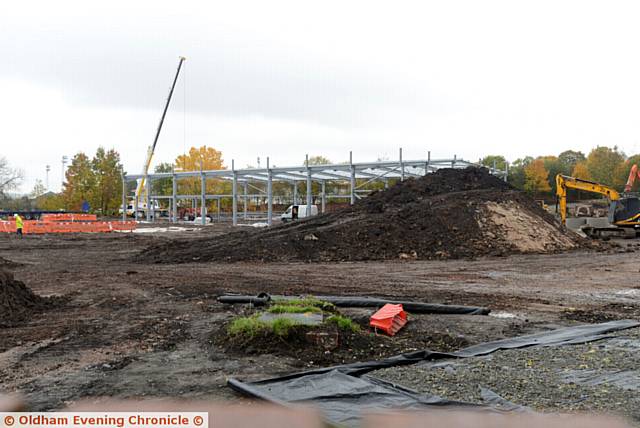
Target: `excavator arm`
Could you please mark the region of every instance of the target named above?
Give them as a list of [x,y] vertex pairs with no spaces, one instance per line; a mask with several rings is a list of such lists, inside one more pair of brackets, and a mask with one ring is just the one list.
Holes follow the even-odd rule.
[[566,195],[567,197],[567,189],[575,189],[603,195],[607,197],[610,202],[619,200],[621,197],[619,193],[614,189],[601,184],[573,177],[558,174],[556,177],[556,194],[558,198],[559,209],[562,223],[564,225],[566,224],[567,208]]
[[625,186],[624,192],[627,193],[631,191],[635,182],[636,178],[640,177],[640,172],[638,169],[638,165],[634,164],[631,168],[626,185]]

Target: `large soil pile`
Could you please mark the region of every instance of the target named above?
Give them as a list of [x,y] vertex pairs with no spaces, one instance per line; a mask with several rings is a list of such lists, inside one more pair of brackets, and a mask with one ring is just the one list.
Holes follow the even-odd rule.
[[418,179],[411,179],[374,194],[343,210],[266,230],[243,230],[215,238],[173,242],[152,247],[139,256],[145,260],[156,262],[233,261],[336,261],[411,258],[422,259],[455,258],[535,252],[554,252],[572,249],[586,244],[580,237],[561,228],[559,223],[528,196],[480,168],[445,169]]
[[4,270],[0,270],[0,326],[10,326],[25,319],[32,312],[46,308],[49,304],[48,299],[35,295],[23,282],[15,280],[12,273]]

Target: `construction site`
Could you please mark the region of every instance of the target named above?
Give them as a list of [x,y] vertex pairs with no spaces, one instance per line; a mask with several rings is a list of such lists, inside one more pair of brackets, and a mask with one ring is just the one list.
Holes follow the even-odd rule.
[[[261,401],[303,403],[318,406],[326,423],[357,427],[363,414],[376,409],[447,407],[492,409],[499,412],[592,412],[621,415],[638,424],[638,349],[640,338],[636,252],[640,245],[636,239],[592,239],[571,231],[538,203],[486,169],[463,164],[461,168],[441,168],[418,177],[401,177],[392,185],[333,212],[284,223],[275,216],[270,227],[233,226],[233,221],[172,224],[170,219],[136,223],[126,220],[121,231],[81,233],[72,229],[27,233],[21,240],[8,233],[0,234],[1,291],[0,306],[0,379],[4,393],[18,393],[32,411],[59,410],[86,400],[176,398],[222,403]],[[373,326],[373,314],[386,305],[403,307],[389,316],[403,318],[396,328]]]
[[[640,154],[628,156],[615,142],[637,151],[637,113],[615,111],[619,70],[636,70],[623,64],[597,74],[606,90],[593,89],[594,50],[616,51],[599,39],[584,46],[589,60],[568,75],[577,38],[558,48],[551,35],[544,50],[537,48],[548,12],[528,30],[519,21],[483,40],[486,29],[505,25],[499,13],[453,11],[447,22],[434,13],[405,12],[394,25],[387,7],[366,32],[368,7],[347,13],[342,4],[321,20],[324,10],[299,10],[303,23],[270,9],[243,6],[228,22],[220,5],[201,14],[177,9],[161,15],[155,3],[138,11],[126,4],[127,20],[105,8],[95,22],[72,7],[64,30],[31,37],[44,46],[81,21],[81,34],[47,49],[44,63],[27,64],[44,53],[19,56],[26,66],[4,83],[13,100],[1,115],[12,133],[0,130],[0,138],[12,145],[0,159],[0,428],[113,428],[348,427],[640,427]],[[200,51],[188,92],[184,57],[179,56],[157,126],[146,130],[160,80],[150,70],[161,62],[160,47]],[[51,154],[61,160],[61,178],[50,187]],[[575,16],[573,8],[558,23],[561,39]],[[316,20],[322,24],[313,40],[304,38]],[[113,41],[127,25],[130,31],[118,47]],[[41,17],[31,26],[49,28],[48,16]],[[137,415],[127,423],[115,417],[128,411]],[[77,424],[62,418],[72,414],[88,418]],[[333,34],[344,16],[344,37]],[[150,146],[138,141],[155,129]],[[415,33],[403,24],[416,15]],[[96,51],[96,68],[83,69]],[[526,42],[509,43],[520,30]],[[198,41],[194,21],[206,29]],[[96,37],[91,27],[110,24]],[[349,50],[341,45],[352,38],[357,42]],[[51,90],[45,82],[65,81]],[[45,184],[31,170],[46,174]],[[30,24],[32,10],[21,18]]]

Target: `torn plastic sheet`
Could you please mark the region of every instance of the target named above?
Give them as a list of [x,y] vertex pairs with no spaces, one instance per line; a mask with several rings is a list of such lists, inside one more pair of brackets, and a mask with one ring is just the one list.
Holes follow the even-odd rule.
[[615,386],[627,390],[640,391],[640,371],[636,370],[629,370],[609,371],[604,373],[594,370],[574,370],[562,373],[562,378],[564,382],[588,386],[593,386],[606,385]]
[[[401,304],[406,312],[413,313],[450,314],[485,315],[490,314],[490,309],[482,307],[451,305],[438,304],[374,298],[353,296],[346,297],[342,296],[325,296],[320,295],[312,297],[317,299],[331,303],[339,307],[355,307],[380,308],[387,304]],[[222,303],[232,304],[243,303],[248,303],[258,306],[264,305],[271,300],[279,300],[298,299],[298,296],[270,296],[266,293],[261,293],[256,296],[230,295],[219,296],[217,300]]]
[[321,410],[329,422],[341,425],[356,426],[362,412],[389,409],[423,409],[431,407],[459,409],[461,406],[490,411],[505,410],[520,410],[524,408],[503,399],[492,391],[484,390],[482,395],[487,404],[481,405],[452,401],[433,395],[421,394],[400,385],[394,384],[366,375],[367,372],[384,368],[455,358],[467,358],[486,355],[502,349],[511,349],[535,346],[557,346],[590,342],[611,337],[608,333],[640,326],[640,323],[633,320],[620,320],[605,323],[575,326],[476,345],[451,353],[436,352],[425,350],[402,354],[381,360],[357,363],[318,369],[286,375],[281,377],[248,383],[233,378],[228,381],[230,387],[243,394],[282,404],[297,403],[312,404]]

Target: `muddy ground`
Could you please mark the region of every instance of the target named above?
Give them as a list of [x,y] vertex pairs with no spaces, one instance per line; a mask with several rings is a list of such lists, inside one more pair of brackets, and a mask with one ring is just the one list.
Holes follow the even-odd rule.
[[[602,253],[584,251],[552,255],[524,255],[474,260],[319,263],[218,263],[147,264],[132,261],[137,252],[159,242],[190,236],[214,238],[228,228],[215,226],[196,231],[138,234],[27,236],[22,241],[7,235],[0,235],[0,256],[14,263],[5,263],[17,278],[41,296],[63,296],[63,304],[32,314],[29,318],[13,326],[0,328],[0,392],[20,392],[35,410],[57,409],[84,397],[181,397],[226,400],[240,399],[226,385],[227,377],[255,380],[297,370],[359,358],[377,357],[423,347],[451,350],[481,342],[584,322],[640,317],[639,253],[618,251]],[[493,316],[427,315],[411,316],[409,325],[395,338],[375,338],[375,348],[326,357],[319,362],[302,353],[285,356],[227,351],[211,341],[232,316],[247,308],[222,306],[214,297],[227,292],[254,294],[262,291],[284,294],[312,293],[350,295],[389,296],[439,303],[482,305],[492,308]],[[364,322],[369,312],[355,309],[347,313]]]

